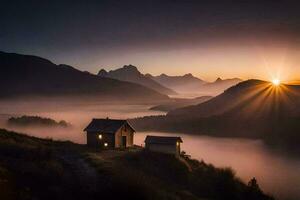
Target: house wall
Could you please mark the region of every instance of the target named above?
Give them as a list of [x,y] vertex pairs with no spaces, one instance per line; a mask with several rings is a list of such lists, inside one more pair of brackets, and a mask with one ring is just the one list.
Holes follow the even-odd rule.
[[147,144],[146,142],[146,149],[154,152],[158,152],[170,154],[173,154],[177,156],[180,154],[180,145],[177,146],[176,144]]
[[85,133],[87,134],[87,145],[90,147],[94,147],[98,146],[98,145],[97,141],[98,142],[96,137],[97,137],[96,133],[90,132]]
[[[108,133],[91,132],[87,132],[87,145],[90,147],[98,148],[114,148],[115,141],[114,136],[114,134]],[[101,134],[102,135],[102,139],[99,139],[99,135]],[[104,145],[104,143],[108,143],[108,146],[106,147]]]
[[133,146],[133,142],[134,132],[127,124],[123,126],[115,133],[115,147],[117,148],[121,148],[123,144],[122,141],[122,136],[126,136],[126,147],[130,147]]

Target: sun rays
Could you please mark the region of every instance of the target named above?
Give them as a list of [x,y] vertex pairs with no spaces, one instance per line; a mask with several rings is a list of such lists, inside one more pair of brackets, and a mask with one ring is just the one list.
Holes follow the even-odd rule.
[[237,102],[232,105],[230,110],[238,111],[240,117],[243,117],[247,119],[269,118],[270,117],[275,119],[276,118],[284,117],[283,114],[293,112],[294,105],[293,100],[294,96],[300,94],[290,86],[282,83],[278,80],[274,80],[270,82],[262,82],[256,85],[249,87],[245,93],[240,95]]

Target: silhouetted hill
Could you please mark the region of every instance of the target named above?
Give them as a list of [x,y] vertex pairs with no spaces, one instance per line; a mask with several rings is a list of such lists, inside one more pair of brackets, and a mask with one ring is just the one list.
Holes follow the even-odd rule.
[[98,100],[133,101],[142,101],[154,99],[158,101],[168,100],[168,97],[148,88],[132,83],[125,82],[108,78],[101,77],[80,71],[68,65],[56,65],[48,60],[39,57],[12,53],[8,53],[0,52],[0,65],[1,69],[0,78],[0,97],[3,98],[13,97],[50,96],[69,96],[92,97],[98,97]]
[[257,80],[248,80],[230,88],[220,95],[205,102],[197,105],[185,107],[170,111],[166,116],[154,116],[135,119],[131,122],[137,130],[179,132],[195,134],[201,134],[232,137],[247,137],[264,139],[268,143],[277,144],[282,147],[286,147],[290,150],[300,151],[299,145],[300,139],[300,85],[287,85],[283,84],[276,86],[268,82]]
[[161,85],[157,82],[147,77],[138,71],[137,67],[136,67],[132,65],[126,65],[121,68],[107,72],[103,69],[99,70],[98,76],[111,78],[123,81],[126,81],[136,83],[145,86],[163,94],[169,94],[167,95],[176,94],[176,92],[168,88]]
[[268,82],[257,80],[248,80],[228,89],[220,95],[202,104],[179,109],[169,112],[168,115],[178,115],[182,116],[184,115],[191,116],[191,112],[193,112],[193,117],[206,117],[214,115],[226,114],[232,117],[234,116],[248,118],[262,118],[279,116],[291,116],[300,115],[300,110],[299,106],[300,100],[300,86],[285,85],[281,85],[277,87]]

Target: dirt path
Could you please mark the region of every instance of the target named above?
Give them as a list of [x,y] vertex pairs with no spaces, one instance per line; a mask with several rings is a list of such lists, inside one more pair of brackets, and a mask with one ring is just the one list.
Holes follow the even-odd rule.
[[99,179],[99,176],[95,168],[90,165],[89,164],[78,152],[70,151],[66,151],[62,153],[59,153],[59,157],[63,162],[65,166],[69,169],[73,177],[72,178],[84,193],[88,194],[92,194],[96,193],[97,189],[97,183]]
[[76,197],[76,199],[99,199],[98,197],[102,195],[103,191],[106,192],[112,189],[110,184],[112,175],[111,176],[111,171],[114,166],[114,160],[118,157],[122,156],[128,152],[126,151],[119,151],[113,150],[94,153],[89,153],[89,156],[97,157],[95,158],[99,161],[99,165],[97,168],[90,164],[81,151],[71,150],[67,150],[63,149],[57,151],[57,155],[63,164],[68,174],[65,175],[69,177],[65,179],[73,181],[69,184],[70,185],[66,184],[69,189],[69,192],[71,192],[71,197]]

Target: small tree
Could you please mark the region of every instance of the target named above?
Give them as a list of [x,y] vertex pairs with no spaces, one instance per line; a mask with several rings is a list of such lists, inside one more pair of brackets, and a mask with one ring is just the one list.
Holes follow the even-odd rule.
[[260,188],[255,177],[254,177],[248,182],[248,186],[252,189],[258,191],[260,191]]

